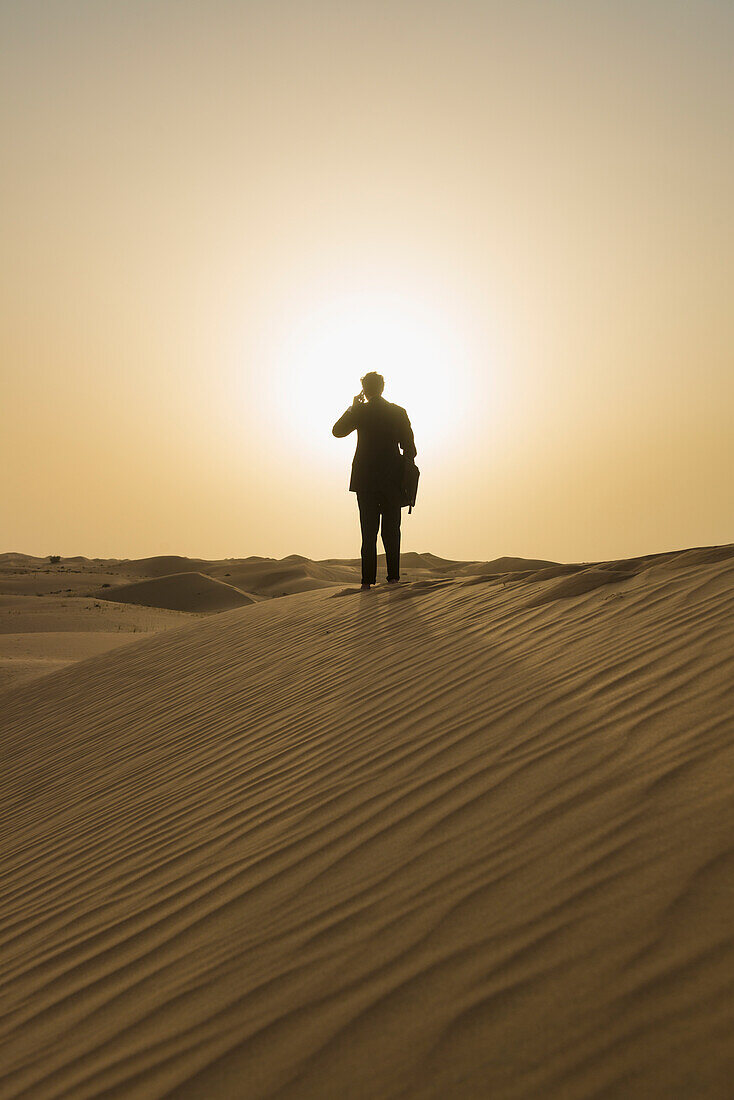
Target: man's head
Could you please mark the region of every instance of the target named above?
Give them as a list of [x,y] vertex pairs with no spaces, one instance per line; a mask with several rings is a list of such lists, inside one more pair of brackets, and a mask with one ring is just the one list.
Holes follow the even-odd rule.
[[384,388],[384,377],[378,373],[373,371],[366,374],[361,380],[363,391],[368,399],[372,399],[381,395]]

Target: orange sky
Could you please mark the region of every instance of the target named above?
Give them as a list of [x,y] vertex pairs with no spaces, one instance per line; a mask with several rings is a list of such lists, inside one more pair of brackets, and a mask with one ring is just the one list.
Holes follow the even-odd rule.
[[352,556],[359,551],[355,499],[346,492],[353,441],[332,439],[330,426],[356,393],[366,364],[387,376],[386,396],[409,408],[423,472],[419,508],[404,523],[404,547],[462,559],[505,554],[585,561],[731,540],[734,379],[732,195],[734,191],[734,8],[729,2],[461,2],[234,2],[25,0],[0,3],[0,114],[3,184],[1,286],[0,549],[69,555]]

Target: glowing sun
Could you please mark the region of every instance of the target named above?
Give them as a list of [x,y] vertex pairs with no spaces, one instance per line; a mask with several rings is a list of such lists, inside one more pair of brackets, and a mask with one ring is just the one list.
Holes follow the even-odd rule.
[[356,293],[336,297],[303,315],[288,333],[272,379],[280,390],[300,436],[323,435],[325,445],[332,446],[330,426],[360,390],[360,377],[369,371],[377,371],[385,377],[385,398],[406,408],[413,424],[418,448],[440,442],[455,426],[464,398],[460,379],[464,378],[458,340],[448,324],[427,305],[392,295]]

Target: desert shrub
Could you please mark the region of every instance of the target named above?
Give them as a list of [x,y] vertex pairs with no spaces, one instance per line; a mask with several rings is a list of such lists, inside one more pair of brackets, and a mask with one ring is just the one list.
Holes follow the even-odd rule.
[[59,563],[61,560],[61,556],[59,555],[50,555],[49,558],[50,563]]

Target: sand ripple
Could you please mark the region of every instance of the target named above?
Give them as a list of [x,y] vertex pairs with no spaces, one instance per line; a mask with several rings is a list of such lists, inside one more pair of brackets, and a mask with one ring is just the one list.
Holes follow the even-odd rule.
[[245,607],[106,653],[2,696],[0,972],[0,1094],[5,1097],[485,1098],[722,1098],[731,1096],[734,1019],[734,810],[734,559],[699,552],[677,562],[637,561],[631,567],[506,580],[482,577],[363,592],[327,589]]

